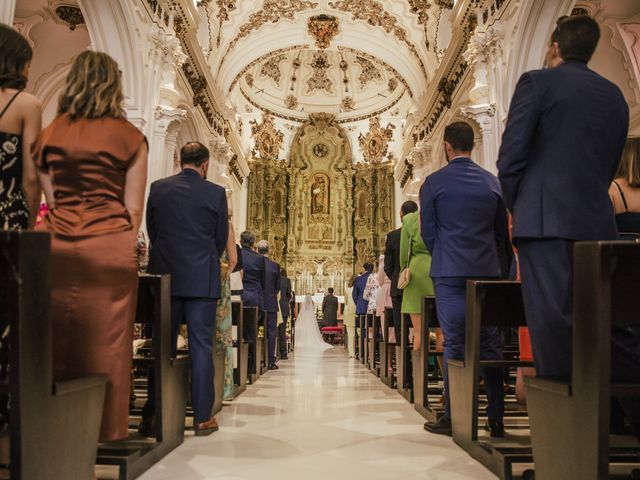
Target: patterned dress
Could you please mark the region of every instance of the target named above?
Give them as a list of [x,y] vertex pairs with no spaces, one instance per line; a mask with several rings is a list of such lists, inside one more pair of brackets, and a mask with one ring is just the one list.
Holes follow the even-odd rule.
[[229,262],[226,250],[221,259],[221,297],[218,301],[216,315],[216,351],[224,351],[225,357],[223,400],[230,400],[234,398],[233,359],[232,317],[231,293],[230,278],[228,274]]
[[4,132],[0,132],[0,224],[3,230],[24,230],[28,229],[29,211],[22,189],[22,136]]

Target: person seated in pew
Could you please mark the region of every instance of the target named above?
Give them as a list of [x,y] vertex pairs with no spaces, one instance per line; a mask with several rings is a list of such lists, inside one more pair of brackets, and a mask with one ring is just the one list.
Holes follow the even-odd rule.
[[[218,430],[217,420],[211,414],[215,398],[213,350],[216,330],[216,316],[217,304],[222,295],[220,259],[229,241],[229,225],[227,199],[224,188],[206,180],[209,163],[209,150],[199,142],[189,142],[183,146],[180,152],[181,173],[152,183],[148,199],[146,221],[151,245],[148,272],[155,274],[171,274],[171,300],[172,348],[175,356],[178,331],[183,320],[187,323],[189,352],[191,359],[191,400],[194,412],[194,434],[202,437]],[[139,430],[144,434],[150,433],[155,412],[154,381],[151,375],[148,401],[143,411],[143,417]]]
[[[448,384],[448,359],[464,360],[465,347],[466,299],[466,279],[498,279],[502,277],[501,264],[505,262],[499,256],[504,253],[503,245],[508,237],[507,212],[497,178],[474,163],[470,158],[474,145],[474,133],[472,127],[464,122],[456,122],[446,126],[444,134],[444,144],[448,165],[427,178],[420,190],[421,209],[420,214],[422,238],[432,257],[430,273],[434,283],[438,318],[444,337],[444,370],[445,414],[436,422],[426,422],[425,429],[433,433],[451,435],[451,423],[450,390]],[[504,393],[501,369],[487,368],[482,372],[488,400],[486,427],[494,438],[504,436]],[[481,333],[481,359],[502,359],[502,348],[496,327],[485,327]]]
[[[588,68],[588,64],[600,40],[600,27],[594,19],[585,15],[560,18],[550,40],[545,62],[547,68],[522,74],[514,92],[497,164],[506,203],[514,218],[513,237],[518,248],[524,303],[537,377],[566,382],[570,380],[572,368],[573,248],[576,241],[618,239],[618,231],[609,193],[627,138],[629,123],[629,109],[622,92],[616,85]],[[640,376],[640,350],[638,340],[631,330],[614,326],[612,333],[612,379],[637,382]],[[619,399],[637,435],[640,439],[640,398]]]

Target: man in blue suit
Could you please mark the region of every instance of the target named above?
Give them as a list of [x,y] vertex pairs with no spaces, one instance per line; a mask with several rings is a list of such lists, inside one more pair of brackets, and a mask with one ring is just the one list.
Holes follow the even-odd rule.
[[268,369],[273,370],[280,368],[276,364],[276,346],[278,329],[277,324],[277,314],[279,306],[278,294],[279,294],[281,281],[280,266],[269,258],[269,243],[265,240],[261,240],[257,246],[258,253],[264,257],[265,263],[265,286],[263,292],[263,310],[262,315],[264,322],[268,346]]
[[[430,274],[434,282],[438,319],[445,339],[443,356],[445,389],[445,415],[437,422],[426,422],[425,429],[434,433],[451,435],[451,414],[449,394],[447,363],[449,359],[463,360],[465,347],[466,295],[466,279],[498,279],[508,272],[501,272],[499,252],[504,252],[504,244],[508,234],[507,210],[503,202],[498,178],[475,164],[470,158],[474,143],[474,131],[466,122],[457,122],[445,127],[444,142],[448,165],[427,178],[420,190],[421,214],[421,235],[432,257]],[[483,373],[488,400],[488,420],[486,426],[494,437],[504,436],[504,394],[501,369],[486,369]],[[502,355],[500,342],[496,327],[486,327],[481,333],[481,359],[500,359]]]
[[[587,67],[600,39],[600,30],[596,21],[586,15],[560,18],[551,39],[546,59],[547,69],[527,72],[519,80],[512,101],[498,161],[498,169],[506,203],[514,216],[513,236],[519,250],[523,295],[537,375],[543,378],[567,380],[571,374],[572,351],[571,347],[573,246],[577,240],[616,240],[618,235],[608,190],[619,163],[628,132],[629,116],[628,106],[619,88]],[[626,330],[615,328],[612,333],[613,377],[638,376],[640,364],[636,339]],[[636,431],[640,435],[640,412],[636,411]]]
[[216,304],[221,295],[220,257],[226,245],[228,234],[228,222],[227,203],[224,188],[206,181],[209,159],[209,150],[198,142],[190,142],[181,149],[180,155],[182,170],[179,174],[155,182],[151,185],[147,208],[146,221],[151,245],[148,272],[158,274],[171,274],[171,291],[172,345],[175,350],[180,323],[185,320],[188,327],[189,347],[192,364],[192,403],[195,415],[194,428],[196,435],[207,435],[218,429],[217,421],[211,415],[214,399],[214,379],[213,346],[215,332]]
[[[266,269],[264,257],[254,251],[256,237],[251,231],[243,231],[240,237],[241,251],[243,266],[243,289],[242,298],[243,306],[254,307],[258,307],[258,311],[262,312],[264,308],[264,297],[263,293],[266,283]],[[248,356],[248,373],[251,374],[255,373],[255,346],[256,334],[252,324],[245,322],[243,329],[243,336],[246,342],[250,342]]]
[[352,298],[356,306],[356,315],[364,315],[367,313],[368,301],[363,298],[364,292],[368,278],[371,274],[373,270],[373,266],[370,262],[366,262],[363,266],[364,272],[356,278],[352,292]]

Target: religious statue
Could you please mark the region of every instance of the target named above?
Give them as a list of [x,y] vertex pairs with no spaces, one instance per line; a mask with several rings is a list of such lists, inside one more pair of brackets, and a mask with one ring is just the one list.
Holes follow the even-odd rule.
[[329,187],[327,178],[321,174],[315,177],[311,187],[311,214],[329,214]]
[[316,278],[319,279],[323,277],[324,275],[324,267],[327,263],[327,260],[321,263],[314,260],[312,261],[316,267]]

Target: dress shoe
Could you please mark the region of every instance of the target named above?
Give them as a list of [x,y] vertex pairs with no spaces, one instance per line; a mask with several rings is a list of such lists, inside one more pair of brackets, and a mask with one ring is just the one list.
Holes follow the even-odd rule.
[[450,418],[442,416],[437,422],[426,422],[424,425],[424,429],[429,432],[435,434],[450,436],[452,436],[452,427]]
[[281,360],[288,360],[288,356],[286,355],[281,355]]
[[196,436],[205,436],[209,435],[214,432],[218,431],[219,427],[217,422],[215,418],[211,417],[210,419],[204,422],[198,423],[194,423],[194,430]]
[[502,438],[505,436],[505,432],[504,423],[501,421],[496,421],[488,419],[485,424],[484,429],[490,432],[490,436],[494,438]]
[[142,435],[146,437],[150,437],[152,438],[156,436],[155,420],[155,416],[150,416],[152,417],[142,418],[138,427],[138,432]]
[[275,364],[273,364],[268,367],[270,371],[271,370],[277,370],[280,368]]

